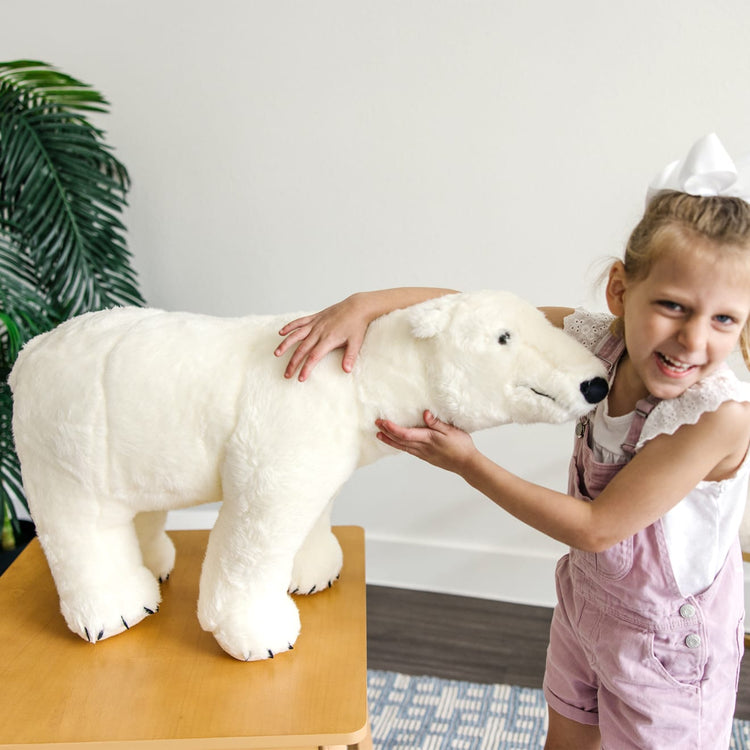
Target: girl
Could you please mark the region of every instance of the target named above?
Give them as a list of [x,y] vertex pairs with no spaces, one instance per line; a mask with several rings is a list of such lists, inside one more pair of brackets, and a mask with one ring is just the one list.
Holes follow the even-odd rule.
[[[610,396],[577,424],[567,495],[524,481],[480,454],[469,435],[424,413],[424,427],[406,427],[379,419],[380,440],[458,475],[512,515],[572,547],[556,566],[558,601],[553,617],[544,686],[549,711],[548,750],[714,748],[728,747],[743,643],[743,576],[738,536],[750,469],[750,385],[740,382],[724,362],[739,341],[747,358],[750,339],[750,205],[724,184],[726,168],[707,179],[693,168],[707,159],[728,158],[714,135],[696,144],[689,157],[663,176],[654,192],[627,245],[624,260],[612,264],[605,289],[611,317],[562,308],[545,308],[548,318],[590,347],[610,370]],[[343,368],[351,371],[369,321],[388,311],[448,292],[436,289],[401,289],[355,295],[333,307],[284,326],[277,356],[296,345],[285,374],[306,379],[317,361],[333,348],[345,346]]]

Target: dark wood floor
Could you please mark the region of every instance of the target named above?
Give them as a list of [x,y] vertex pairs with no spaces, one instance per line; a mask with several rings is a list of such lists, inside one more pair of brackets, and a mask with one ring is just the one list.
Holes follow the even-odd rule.
[[[542,684],[548,633],[552,610],[544,607],[533,607],[494,601],[375,586],[367,586],[368,666],[372,669],[390,670],[415,675],[427,675],[483,683],[501,683],[540,688]],[[750,719],[750,649],[743,664],[736,710],[736,718]]]

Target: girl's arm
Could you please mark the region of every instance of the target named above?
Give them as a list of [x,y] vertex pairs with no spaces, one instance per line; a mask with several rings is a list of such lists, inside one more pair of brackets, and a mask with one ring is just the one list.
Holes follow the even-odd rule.
[[451,289],[406,287],[354,294],[342,301],[316,314],[291,321],[278,332],[285,338],[275,351],[275,356],[282,356],[287,350],[296,345],[284,374],[286,378],[292,378],[299,368],[299,380],[304,381],[318,362],[329,352],[338,348],[345,348],[342,365],[345,372],[350,372],[358,355],[367,328],[372,320],[394,310],[403,308],[443,295],[453,293]]
[[564,327],[564,319],[571,314],[575,312],[574,308],[562,307],[540,307],[539,310],[544,314],[548,321],[558,328],[563,329]]
[[743,461],[750,439],[750,405],[727,401],[715,412],[705,413],[695,425],[683,425],[674,435],[661,435],[650,441],[614,478],[593,503],[542,487],[517,477],[493,462],[477,450],[468,434],[442,422],[426,411],[424,428],[404,428],[385,420],[378,420],[379,438],[386,443],[460,475],[472,486],[520,520],[567,545],[593,552],[602,551],[653,523],[681,500],[703,479],[717,481],[731,476]]
[[[345,348],[342,360],[343,371],[351,372],[359,352],[369,323],[382,315],[440,296],[456,292],[450,289],[413,287],[402,287],[354,294],[342,301],[315,314],[294,320],[284,326],[279,332],[284,339],[274,352],[279,357],[296,345],[285,370],[284,376],[291,379],[299,369],[299,381],[305,381],[319,361],[333,349]],[[549,307],[540,309],[554,325],[562,329],[564,318],[573,312],[572,308]]]

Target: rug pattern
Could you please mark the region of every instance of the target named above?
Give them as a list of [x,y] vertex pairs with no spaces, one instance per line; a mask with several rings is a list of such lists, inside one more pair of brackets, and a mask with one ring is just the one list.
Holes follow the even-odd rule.
[[[504,685],[488,685],[422,676],[418,677],[384,671],[368,670],[368,697],[374,746],[374,750],[543,750],[546,731],[546,704],[541,690]],[[730,750],[750,750],[750,722],[735,720]]]

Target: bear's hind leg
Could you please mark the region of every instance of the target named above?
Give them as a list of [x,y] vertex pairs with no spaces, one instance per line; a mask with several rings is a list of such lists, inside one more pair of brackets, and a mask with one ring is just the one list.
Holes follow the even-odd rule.
[[79,513],[77,517],[57,517],[53,522],[42,515],[36,522],[38,534],[57,588],[61,611],[69,628],[83,639],[93,643],[125,631],[149,615],[157,611],[161,599],[159,585],[151,571],[143,565],[140,548],[134,526],[130,519],[116,523],[111,517],[106,523],[100,518],[82,517]]
[[144,565],[150,570],[160,583],[167,581],[174,566],[176,554],[174,544],[165,531],[167,511],[138,512],[134,520],[135,527],[142,555]]

